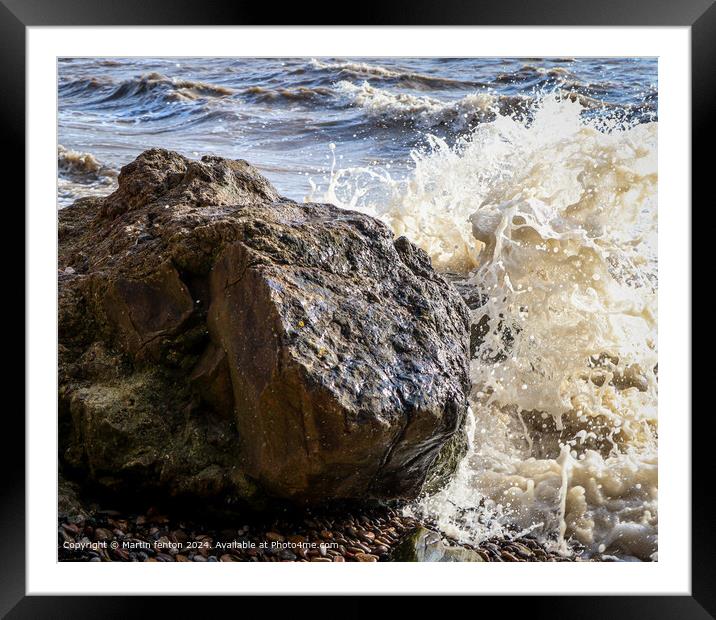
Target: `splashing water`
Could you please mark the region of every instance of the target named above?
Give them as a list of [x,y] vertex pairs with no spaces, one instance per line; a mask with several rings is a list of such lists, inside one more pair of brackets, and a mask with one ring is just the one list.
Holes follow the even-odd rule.
[[470,448],[451,483],[435,495],[423,497],[408,510],[436,523],[445,533],[464,542],[477,542],[491,535],[509,536],[530,531],[564,553],[579,546],[586,555],[609,554],[622,558],[657,559],[657,340],[656,336],[657,122],[629,126],[586,118],[579,102],[551,96],[540,101],[527,120],[498,114],[452,144],[429,136],[429,149],[412,152],[413,169],[399,180],[385,168],[332,169],[327,188],[315,187],[311,197],[373,214],[429,252],[435,267],[451,274],[467,297],[472,315],[471,415],[466,428]]

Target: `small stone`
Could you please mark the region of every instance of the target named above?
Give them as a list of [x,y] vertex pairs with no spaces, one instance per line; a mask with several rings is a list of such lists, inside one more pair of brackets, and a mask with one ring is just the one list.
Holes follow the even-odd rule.
[[178,529],[171,532],[171,538],[174,542],[182,544],[182,545],[188,541],[188,535],[182,529]]
[[304,545],[307,541],[307,539],[303,536],[297,535],[287,536],[287,540],[291,543],[298,545]]
[[360,562],[377,562],[379,558],[375,555],[367,553],[358,553],[355,555],[355,559]]
[[520,557],[524,559],[532,559],[534,555],[532,551],[527,547],[519,542],[513,541],[509,546],[510,550]]
[[113,539],[113,534],[111,531],[104,528],[96,528],[94,534],[96,541],[107,541]]
[[74,539],[73,539],[72,535],[62,529],[59,529],[58,532],[62,538],[64,542],[73,542]]

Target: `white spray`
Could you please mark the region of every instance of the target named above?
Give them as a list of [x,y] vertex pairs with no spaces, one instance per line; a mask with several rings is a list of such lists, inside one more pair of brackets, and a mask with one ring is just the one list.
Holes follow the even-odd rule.
[[415,504],[411,510],[433,520],[448,534],[465,541],[478,541],[490,535],[530,529],[559,549],[576,542],[590,552],[646,559],[657,556],[657,408],[656,269],[657,123],[611,127],[585,119],[580,104],[550,96],[542,101],[529,122],[500,114],[453,145],[431,137],[429,150],[413,153],[414,168],[405,179],[394,180],[386,170],[370,168],[335,170],[319,198],[348,208],[364,210],[386,221],[397,235],[405,235],[429,253],[436,269],[456,273],[481,293],[484,302],[471,310],[477,334],[472,370],[470,450],[449,487]]

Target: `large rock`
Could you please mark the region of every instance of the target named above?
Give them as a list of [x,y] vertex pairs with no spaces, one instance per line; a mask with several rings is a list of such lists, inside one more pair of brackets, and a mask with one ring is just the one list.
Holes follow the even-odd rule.
[[323,204],[300,204],[284,198],[248,163],[205,156],[199,163],[165,150],[152,149],[121,170],[118,190],[104,199],[82,199],[60,212],[60,401],[63,459],[101,484],[117,489],[132,485],[206,497],[246,498],[256,494],[310,501],[338,498],[408,498],[417,495],[441,447],[460,429],[466,409],[469,340],[467,309],[456,290],[432,269],[427,255],[403,237],[395,240],[387,227],[369,216]]

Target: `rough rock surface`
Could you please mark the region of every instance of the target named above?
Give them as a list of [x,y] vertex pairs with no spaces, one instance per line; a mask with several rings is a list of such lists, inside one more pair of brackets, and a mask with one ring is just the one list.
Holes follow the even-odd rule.
[[85,472],[93,480],[111,488],[157,488],[172,494],[245,499],[257,494],[310,501],[338,498],[404,498],[416,496],[441,448],[460,428],[466,411],[469,342],[467,309],[456,290],[432,269],[426,254],[404,238],[394,239],[387,227],[369,216],[323,204],[299,204],[284,198],[248,163],[207,156],[196,162],[175,153],[153,148],[122,169],[117,190],[108,197],[83,199],[59,212],[59,302],[61,455],[67,465]]

